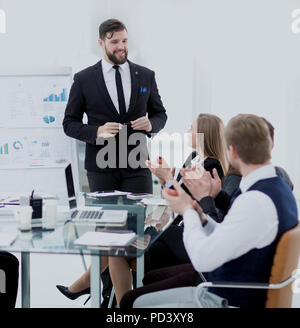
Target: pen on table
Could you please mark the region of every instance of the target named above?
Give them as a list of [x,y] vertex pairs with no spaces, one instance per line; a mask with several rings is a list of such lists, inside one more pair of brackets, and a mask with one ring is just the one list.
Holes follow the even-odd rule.
[[0,206],[4,207],[6,205],[21,205],[18,203],[0,203]]

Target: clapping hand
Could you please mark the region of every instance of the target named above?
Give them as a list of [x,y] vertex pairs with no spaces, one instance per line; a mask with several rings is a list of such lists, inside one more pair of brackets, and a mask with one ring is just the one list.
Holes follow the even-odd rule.
[[164,184],[169,181],[173,180],[174,173],[175,169],[174,168],[171,170],[167,162],[161,157],[157,158],[156,162],[152,162],[148,160],[145,162],[150,171],[158,178],[162,184]]
[[197,172],[196,170],[190,171],[186,171],[186,170],[181,173],[183,177],[182,180],[185,185],[196,200],[199,201],[203,198],[211,195],[212,186],[210,173],[206,171],[203,168],[203,172]]
[[182,215],[188,209],[193,209],[193,202],[190,196],[182,189],[177,181],[174,181],[173,185],[175,189],[175,190],[164,188],[162,194],[165,200],[168,202],[169,206],[172,210],[173,211]]
[[210,173],[204,170],[202,171],[198,169],[182,169],[181,173],[183,177],[183,182],[195,199],[199,201],[203,198],[209,196],[215,198],[221,189],[221,181],[219,177],[216,169],[213,169],[213,177],[211,177]]

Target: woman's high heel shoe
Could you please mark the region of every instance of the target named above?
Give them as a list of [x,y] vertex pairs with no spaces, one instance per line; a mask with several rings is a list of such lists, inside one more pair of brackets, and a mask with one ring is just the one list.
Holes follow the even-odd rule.
[[86,304],[90,299],[92,297],[89,296],[86,301],[85,301],[83,305],[87,305]]
[[73,300],[77,299],[78,297],[86,294],[90,294],[90,288],[87,288],[79,292],[75,293],[70,292],[68,288],[68,287],[60,285],[56,285],[57,289],[65,296],[70,299]]

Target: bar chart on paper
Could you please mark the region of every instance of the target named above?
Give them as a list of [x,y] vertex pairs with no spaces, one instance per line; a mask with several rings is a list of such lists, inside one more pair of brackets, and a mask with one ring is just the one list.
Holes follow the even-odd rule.
[[58,95],[53,93],[51,94],[47,97],[42,100],[45,102],[66,102],[67,100],[67,95],[66,88],[63,88],[62,92],[59,94]]
[[56,195],[63,205],[66,200],[66,186],[64,178],[64,168],[71,162],[74,169],[75,187],[78,191],[78,180],[77,151],[75,141],[65,135],[62,123],[68,99],[72,75],[71,67],[52,67],[43,69],[0,69],[0,109],[1,113],[0,124],[0,192],[17,191],[27,193],[31,190],[48,193]]
[[19,127],[25,128],[54,127],[61,127],[65,108],[67,103],[69,82],[68,78],[63,76],[57,78],[50,76],[43,76],[39,77],[33,76],[30,79],[25,76],[20,76],[16,77],[6,77],[0,80],[0,89],[5,90],[5,93],[0,100],[1,108],[8,108],[4,112],[1,126],[14,128]]
[[7,109],[4,114],[0,131],[0,169],[21,168],[54,168],[63,167],[72,160],[70,141],[65,135],[62,128],[62,122],[69,92],[70,78],[69,74],[65,75],[27,75],[19,74],[21,75],[0,76],[0,106]]
[[0,155],[8,155],[8,144],[3,144],[5,145],[1,145],[0,148]]

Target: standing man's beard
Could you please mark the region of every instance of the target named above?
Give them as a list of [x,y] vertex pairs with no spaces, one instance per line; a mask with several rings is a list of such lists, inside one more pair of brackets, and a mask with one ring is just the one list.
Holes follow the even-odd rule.
[[123,50],[125,51],[125,55],[123,59],[121,59],[121,60],[116,57],[114,53],[109,53],[106,49],[106,54],[109,59],[116,65],[120,65],[124,64],[127,60],[128,52],[128,50]]

